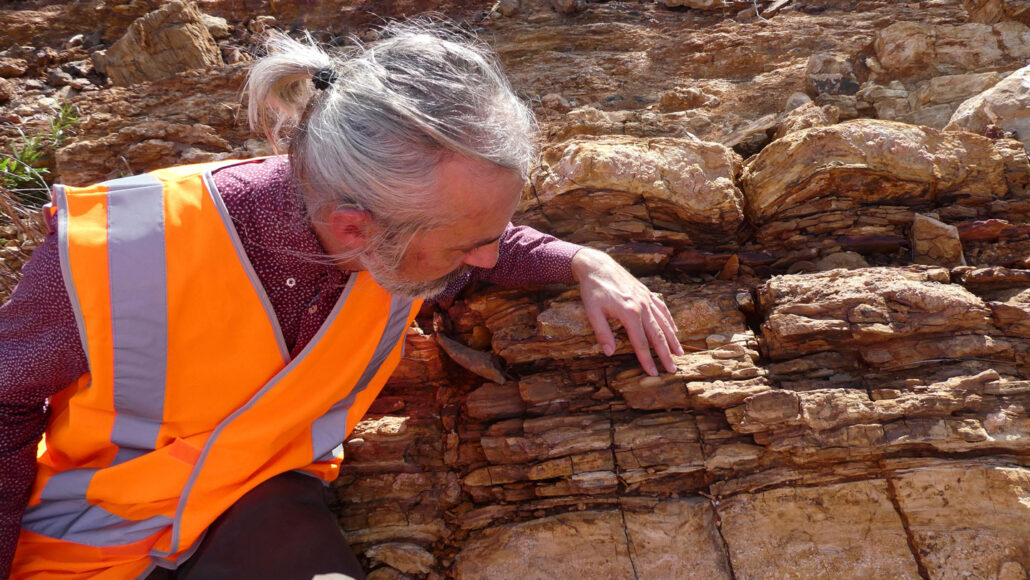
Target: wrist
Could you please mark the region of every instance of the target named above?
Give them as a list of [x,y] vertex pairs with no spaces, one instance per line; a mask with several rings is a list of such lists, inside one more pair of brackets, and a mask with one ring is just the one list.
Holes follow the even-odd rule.
[[573,278],[577,283],[581,282],[583,278],[600,267],[607,261],[613,260],[605,253],[599,250],[587,247],[583,247],[574,255],[570,263]]

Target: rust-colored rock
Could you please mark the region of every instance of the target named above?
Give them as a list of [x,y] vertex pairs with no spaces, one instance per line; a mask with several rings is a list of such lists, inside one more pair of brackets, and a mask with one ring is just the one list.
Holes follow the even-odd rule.
[[963,0],[963,5],[968,15],[968,21],[989,24],[993,24],[1005,20],[1017,20],[1030,26],[1030,3],[1025,0]]
[[77,136],[56,153],[58,172],[63,182],[72,185],[85,185],[121,175],[151,170],[184,162],[199,162],[250,156],[244,145],[250,132],[237,120],[240,109],[238,96],[245,77],[245,68],[238,66],[211,71],[190,71],[172,79],[153,83],[151,90],[141,92],[119,87],[81,97],[76,103],[83,118],[77,125]]

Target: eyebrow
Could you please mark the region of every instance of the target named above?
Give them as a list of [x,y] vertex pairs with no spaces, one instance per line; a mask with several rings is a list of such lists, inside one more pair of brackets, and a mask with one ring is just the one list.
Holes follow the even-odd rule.
[[498,241],[503,234],[503,232],[496,236],[478,241],[472,244],[466,246],[455,248],[455,250],[462,251],[469,251],[489,244]]

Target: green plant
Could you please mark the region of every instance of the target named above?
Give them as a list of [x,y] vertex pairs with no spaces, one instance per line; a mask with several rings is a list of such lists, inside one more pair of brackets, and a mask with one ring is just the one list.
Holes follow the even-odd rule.
[[9,191],[21,202],[36,208],[49,200],[49,169],[45,166],[52,154],[68,138],[74,134],[71,128],[78,120],[78,112],[72,104],[66,102],[61,104],[48,121],[49,133],[28,136],[19,128],[20,144],[11,144],[11,154],[0,154],[0,186]]
[[11,144],[11,154],[4,154],[0,160],[0,178],[3,182],[3,187],[13,193],[19,201],[33,205],[40,205],[47,200],[48,183],[45,176],[50,173],[46,167],[35,167],[47,153],[47,145],[41,136],[37,135],[28,138],[19,128],[21,139],[21,145]]
[[56,111],[54,116],[49,119],[51,145],[55,149],[60,147],[67,138],[75,133],[70,129],[79,119],[77,109],[70,102],[62,102]]

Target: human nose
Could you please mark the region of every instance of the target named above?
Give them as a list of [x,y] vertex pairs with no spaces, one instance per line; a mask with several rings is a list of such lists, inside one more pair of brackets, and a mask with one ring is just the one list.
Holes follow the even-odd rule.
[[492,268],[496,265],[499,255],[499,242],[493,242],[493,243],[477,248],[469,252],[464,258],[462,263],[472,266],[483,268]]

